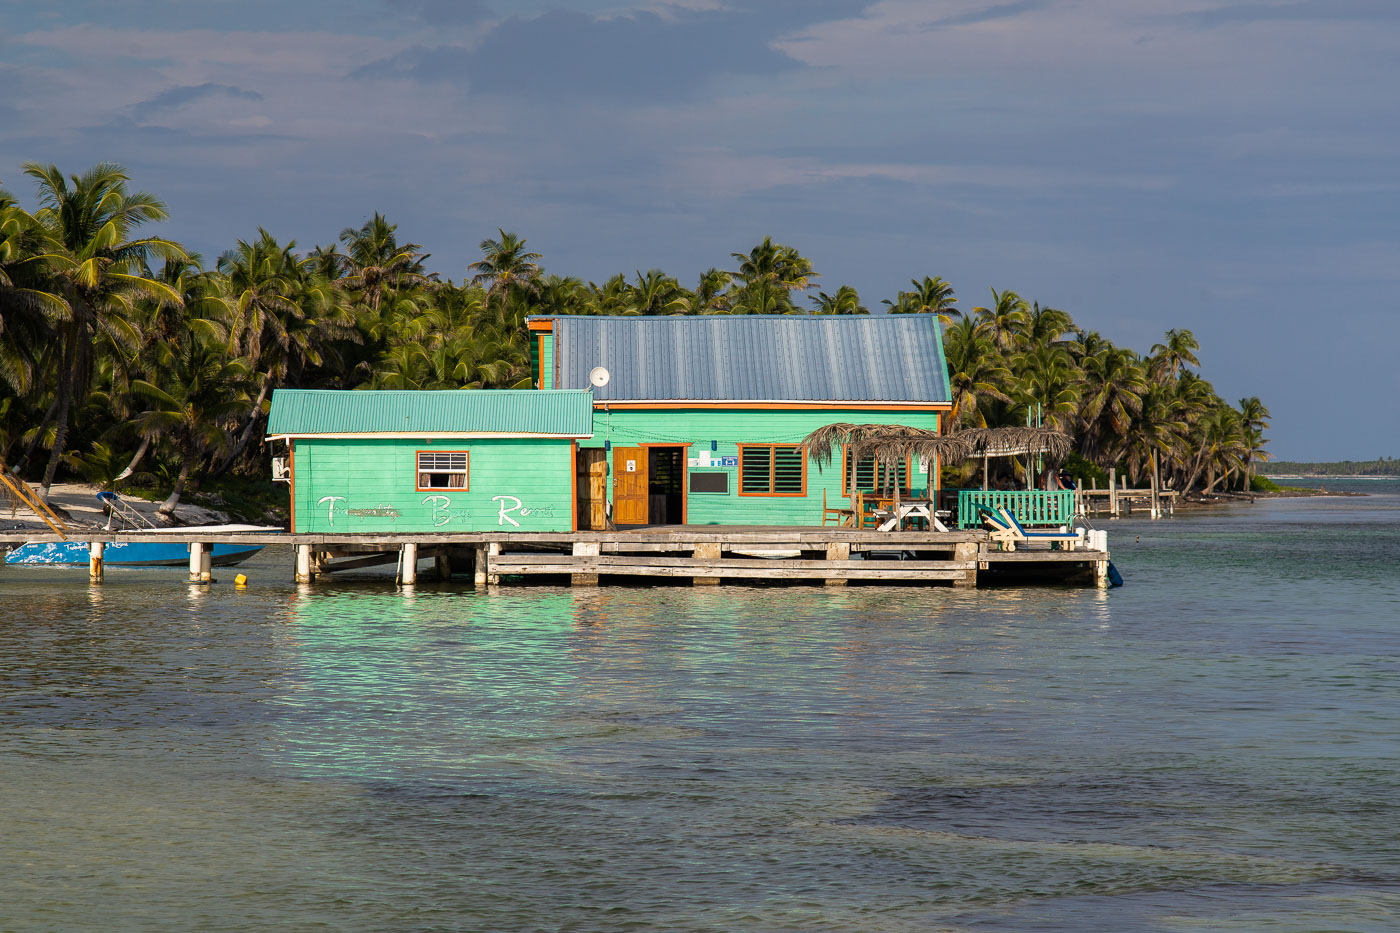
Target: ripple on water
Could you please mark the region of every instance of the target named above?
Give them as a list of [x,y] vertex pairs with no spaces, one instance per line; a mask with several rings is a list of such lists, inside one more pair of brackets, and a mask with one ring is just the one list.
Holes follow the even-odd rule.
[[266,553],[247,567],[255,587],[191,593],[177,574],[112,573],[101,591],[34,570],[0,575],[0,774],[6,793],[0,895],[6,925],[21,929],[330,929],[831,930],[1390,930],[1400,906],[1400,783],[1397,779],[1397,512],[1379,498],[1310,539],[1285,508],[1114,526],[1115,556],[1130,584],[1110,594],[1077,590],[686,589],[520,590],[489,597],[423,586],[408,600],[371,581],[307,589],[284,585],[286,554]]

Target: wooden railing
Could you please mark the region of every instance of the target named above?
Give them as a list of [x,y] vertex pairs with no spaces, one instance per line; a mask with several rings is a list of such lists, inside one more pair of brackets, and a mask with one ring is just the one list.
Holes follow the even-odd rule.
[[983,524],[977,509],[978,504],[990,509],[1006,507],[1024,526],[1058,526],[1070,524],[1075,513],[1075,493],[1071,490],[965,490],[958,491],[958,524],[960,528],[978,528]]

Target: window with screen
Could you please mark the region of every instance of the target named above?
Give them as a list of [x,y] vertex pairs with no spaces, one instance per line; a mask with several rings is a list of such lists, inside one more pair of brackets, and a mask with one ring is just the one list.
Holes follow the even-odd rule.
[[440,490],[468,490],[468,453],[464,451],[450,451],[438,452],[418,451],[417,456],[417,491]]
[[740,474],[739,491],[741,495],[801,496],[806,495],[806,452],[804,447],[791,445],[739,445],[740,460],[739,469]]
[[[886,466],[884,461],[878,461],[874,458],[859,458],[856,463],[855,489],[859,491],[870,492],[889,487],[889,481],[886,475]],[[906,494],[910,491],[910,462],[908,458],[893,464],[897,483],[901,491]],[[844,448],[842,468],[842,496],[850,496],[851,470],[848,448]]]

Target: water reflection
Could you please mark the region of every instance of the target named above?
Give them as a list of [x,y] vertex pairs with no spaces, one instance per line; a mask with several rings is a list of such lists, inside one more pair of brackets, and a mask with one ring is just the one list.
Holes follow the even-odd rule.
[[1395,559],[1400,526],[1369,518],[1300,540],[1262,511],[1248,523],[1221,517],[1115,525],[1118,561],[1130,578],[1123,590],[850,588],[510,589],[488,593],[424,583],[408,598],[383,579],[284,585],[286,554],[247,566],[256,586],[187,588],[182,573],[112,573],[101,589],[30,571],[0,578],[0,774],[7,802],[0,861],[25,869],[0,876],[6,923],[17,928],[298,928],[970,930],[1386,929],[1400,904],[1395,653],[1397,582],[1374,556]]

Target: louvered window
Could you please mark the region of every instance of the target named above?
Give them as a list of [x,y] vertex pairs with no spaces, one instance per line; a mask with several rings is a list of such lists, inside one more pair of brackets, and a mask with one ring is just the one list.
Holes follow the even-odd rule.
[[446,451],[440,452],[418,451],[417,456],[417,490],[422,491],[444,489],[464,491],[468,489],[468,471],[469,453],[464,451]]
[[806,495],[806,451],[804,447],[789,445],[739,445],[740,457],[740,495],[802,496]]

